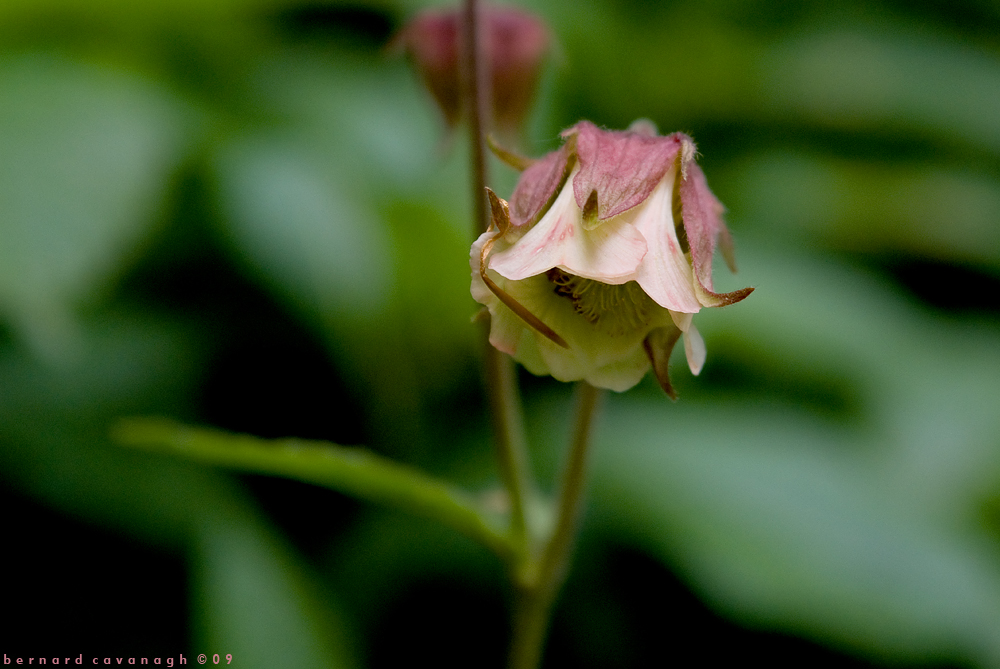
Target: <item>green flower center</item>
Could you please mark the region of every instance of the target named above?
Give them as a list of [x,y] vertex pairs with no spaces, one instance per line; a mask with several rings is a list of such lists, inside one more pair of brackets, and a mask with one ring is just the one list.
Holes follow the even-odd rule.
[[593,325],[601,325],[612,334],[622,334],[642,328],[649,324],[650,316],[656,304],[642,289],[635,280],[619,285],[611,285],[569,274],[557,268],[552,268],[545,275],[554,286],[554,293],[570,300],[576,312]]

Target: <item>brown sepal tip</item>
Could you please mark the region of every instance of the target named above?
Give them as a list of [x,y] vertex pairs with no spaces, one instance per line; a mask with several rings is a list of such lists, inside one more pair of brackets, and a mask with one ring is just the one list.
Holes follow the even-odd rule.
[[678,395],[670,382],[669,373],[669,362],[672,352],[682,333],[680,329],[672,327],[663,341],[654,343],[651,339],[655,331],[650,333],[643,341],[644,350],[650,362],[658,383],[671,400],[677,401]]
[[491,134],[487,134],[486,139],[487,146],[490,150],[499,160],[515,170],[522,172],[536,162],[536,159],[531,158],[522,155],[501,145]]

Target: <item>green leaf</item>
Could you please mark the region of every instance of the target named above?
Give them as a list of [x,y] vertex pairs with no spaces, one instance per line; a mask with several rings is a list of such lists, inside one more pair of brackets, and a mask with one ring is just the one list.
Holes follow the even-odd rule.
[[669,406],[612,406],[595,470],[599,473],[595,502],[613,525],[680,570],[711,604],[754,625],[792,630],[872,654],[913,660],[945,656],[996,660],[1000,651],[994,632],[1000,620],[1000,575],[984,542],[921,517],[920,508],[907,512],[849,450],[850,434],[788,412],[728,406],[706,407],[696,411],[673,412]]
[[107,426],[120,415],[154,411],[184,411],[183,395],[190,392],[198,363],[190,331],[159,319],[104,315],[97,323],[81,318],[80,353],[69,365],[50,365],[14,345],[0,346],[0,467],[7,483],[63,513],[105,526],[155,545],[180,550],[188,536],[191,521],[203,507],[219,505],[219,477],[189,465],[126,451],[108,444]]
[[371,628],[384,613],[386,605],[414,584],[436,579],[452,582],[473,583],[485,590],[501,590],[507,581],[506,567],[480,545],[438,523],[394,510],[372,507],[363,512],[340,537],[336,546],[332,546],[325,562],[339,596],[350,605],[351,613],[362,627]]
[[800,114],[818,124],[857,128],[889,124],[901,130],[917,132],[930,139],[938,138],[987,149],[995,155],[1000,149],[1000,119],[991,111],[1000,105],[1000,60],[994,53],[942,35],[922,35],[901,22],[860,27],[854,25],[840,29],[819,29],[815,33],[798,35],[772,50],[760,63],[765,82],[760,91],[772,111],[783,114]]
[[379,319],[387,308],[391,289],[388,240],[378,222],[329,166],[302,143],[282,137],[265,136],[230,143],[219,155],[218,166],[229,230],[240,251],[263,271],[266,277],[310,315],[322,319],[338,316],[355,321],[368,322]]
[[151,84],[124,73],[53,56],[36,54],[5,58],[0,65],[0,148],[0,313],[11,319],[37,349],[52,357],[61,357],[78,341],[71,308],[109,281],[153,223],[167,174],[179,161],[184,124],[179,105]]
[[[766,227],[769,235],[783,235],[793,239],[817,240],[841,249],[868,254],[906,253],[913,256],[957,263],[973,263],[1000,271],[1000,228],[995,224],[1000,217],[1000,188],[992,176],[963,167],[907,163],[890,166],[818,156],[801,151],[771,151],[752,155],[735,167],[736,173],[727,181],[740,185],[726,203],[743,217]],[[719,181],[726,182],[724,173]]]
[[347,669],[360,666],[354,658],[354,646],[343,616],[331,597],[315,587],[317,576],[309,574],[295,553],[253,514],[244,512],[226,516],[213,509],[200,525],[195,545],[194,576],[195,592],[193,618],[197,626],[197,640],[193,652],[204,652],[210,664],[216,652],[220,655],[220,664],[230,664],[227,655],[232,655],[232,665],[253,668],[288,667],[297,669],[326,668]]
[[262,124],[224,142],[214,156],[226,233],[241,264],[296,311],[322,338],[357,400],[363,406],[371,445],[411,461],[435,450],[429,437],[427,408],[456,390],[456,380],[466,376],[475,355],[470,317],[476,311],[468,291],[469,208],[463,187],[466,166],[458,147],[447,164],[436,154],[432,107],[425,104],[412,74],[400,63],[339,52],[337,60],[305,50],[289,50],[266,60],[254,73],[253,84],[263,103],[285,124]]
[[[98,325],[82,320],[83,351],[73,365],[49,366],[9,345],[0,346],[0,458],[4,482],[71,517],[111,529],[164,551],[186,555],[193,575],[197,643],[192,652],[219,653],[224,665],[226,652],[234,656],[234,665],[253,667],[355,667],[351,638],[333,597],[316,595],[315,578],[303,568],[298,557],[258,518],[259,513],[227,477],[186,462],[118,448],[107,443],[107,424],[121,413],[157,408],[182,410],[180,396],[189,391],[196,365],[190,333],[168,322],[137,317],[125,318],[104,314]],[[45,591],[59,605],[63,593]]]
[[432,478],[413,468],[399,464],[360,448],[348,448],[325,442],[313,442],[296,439],[269,441],[246,435],[235,435],[213,430],[188,427],[168,420],[135,418],[123,421],[114,432],[117,440],[124,444],[153,450],[170,452],[204,463],[258,473],[284,476],[329,488],[367,500],[394,506],[435,519],[479,541],[502,557],[508,556],[514,549],[509,539],[496,527],[497,523],[475,499],[442,481]]
[[769,255],[745,243],[739,258],[758,290],[742,304],[697,315],[708,346],[707,375],[714,359],[745,360],[751,372],[785,381],[798,376],[839,378],[856,411],[823,418],[806,413],[800,403],[768,394],[766,387],[749,386],[742,399],[725,402],[692,392],[674,406],[660,402],[611,402],[595,459],[595,512],[601,523],[622,533],[679,570],[712,605],[752,625],[791,631],[895,661],[928,661],[944,657],[995,665],[1000,655],[995,631],[1000,622],[1000,564],[979,519],[980,496],[998,479],[997,436],[1000,425],[1000,342],[994,329],[941,319],[914,309],[897,294],[864,275],[823,259]]

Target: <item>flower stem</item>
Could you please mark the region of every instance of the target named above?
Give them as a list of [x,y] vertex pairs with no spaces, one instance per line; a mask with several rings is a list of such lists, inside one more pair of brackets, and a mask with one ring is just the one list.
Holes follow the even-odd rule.
[[[539,549],[527,525],[526,504],[535,491],[527,456],[523,415],[513,360],[489,344],[487,335],[484,356],[484,371],[499,469],[510,500],[510,530],[512,543],[521,548],[509,563],[517,592],[513,622],[513,635],[509,660],[509,669],[536,669],[539,664],[553,604],[565,578],[577,532],[586,478],[586,465],[593,425],[602,392],[585,382],[579,383],[575,429],[560,483],[555,528]],[[489,211],[485,189],[488,177],[485,149],[484,122],[488,89],[481,49],[478,0],[466,0],[464,5],[462,54],[465,106],[470,129],[474,212],[473,238],[478,237],[489,225]]]
[[[488,324],[484,352],[484,375],[492,421],[494,441],[500,473],[508,495],[510,507],[510,529],[513,541],[527,551],[528,535],[525,517],[525,499],[533,487],[529,472],[523,416],[513,361],[488,343]],[[484,124],[486,102],[485,71],[481,50],[479,6],[477,0],[466,0],[464,7],[462,37],[463,87],[470,133],[472,168],[472,185],[474,209],[473,239],[477,238],[489,225],[489,212],[486,190],[488,168],[486,160]]]
[[566,576],[579,524],[586,479],[586,468],[594,420],[599,408],[602,391],[585,382],[579,382],[577,394],[576,424],[561,478],[558,499],[558,509],[555,528],[534,568],[525,570],[519,583],[513,621],[513,635],[508,667],[512,669],[534,669],[539,666],[553,604]]
[[514,543],[522,547],[522,554],[527,552],[529,539],[526,521],[525,500],[533,490],[529,470],[521,404],[513,361],[507,356],[493,347],[487,340],[484,355],[484,367],[498,467],[509,498],[510,510],[510,530]]
[[489,226],[488,207],[485,189],[488,181],[488,166],[486,160],[484,122],[486,107],[485,69],[481,51],[479,4],[476,0],[466,0],[463,15],[462,45],[463,81],[466,111],[470,130],[474,206],[473,241]]

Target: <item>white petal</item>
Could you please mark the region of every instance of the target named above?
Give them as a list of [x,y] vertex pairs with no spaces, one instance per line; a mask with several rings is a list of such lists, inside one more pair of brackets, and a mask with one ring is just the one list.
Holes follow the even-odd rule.
[[494,236],[496,232],[490,231],[486,231],[481,234],[479,238],[475,241],[470,251],[471,287],[471,292],[474,299],[481,304],[489,306],[497,299],[483,281],[480,275],[480,258],[482,249],[487,240]]
[[647,251],[646,241],[640,231],[621,218],[611,219],[591,231],[583,227],[582,213],[574,198],[572,183],[574,171],[551,207],[538,223],[509,249],[491,256],[489,267],[509,280],[519,280],[541,274],[555,267],[574,275],[607,283],[621,284],[633,277]]
[[695,292],[691,267],[681,249],[673,221],[672,210],[673,181],[676,175],[676,169],[672,168],[654,190],[650,196],[634,215],[633,224],[646,240],[647,252],[637,272],[636,279],[645,292],[658,304],[673,311],[689,313],[697,313],[702,306]]
[[669,315],[674,323],[682,332],[686,332],[691,325],[693,318],[693,313],[688,313],[669,311]]
[[692,324],[683,335],[686,358],[690,369],[693,375],[697,376],[702,369],[707,356],[707,352],[704,340]]
[[519,346],[525,331],[530,329],[521,318],[497,300],[490,306],[490,328],[489,341],[497,349],[513,356],[517,354]]

